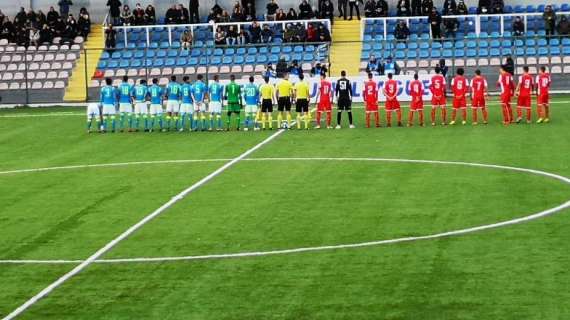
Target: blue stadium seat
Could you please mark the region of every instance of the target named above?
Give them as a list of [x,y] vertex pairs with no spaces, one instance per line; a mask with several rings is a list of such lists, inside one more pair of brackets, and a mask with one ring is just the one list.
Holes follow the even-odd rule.
[[283,46],[282,51],[281,49],[282,53],[288,54],[292,52],[293,52],[293,47],[289,46]]
[[187,59],[185,58],[177,58],[176,61],[176,65],[179,66],[186,66],[187,64]]
[[481,40],[479,42],[479,47],[482,48],[487,48],[489,45],[487,41]]
[[153,62],[153,66],[156,67],[160,67],[164,66],[164,60],[162,59],[155,59]]
[[256,61],[256,57],[253,55],[247,55],[245,59],[245,63],[250,64],[254,64]]
[[245,59],[243,55],[238,55],[234,56],[234,63],[237,64],[243,64],[245,61]]
[[150,50],[146,51],[146,57],[149,58],[154,58],[156,56],[156,52],[153,50]]
[[135,59],[141,59],[145,57],[145,51],[140,50],[136,50],[138,51],[135,51],[133,56],[134,56]]
[[449,58],[453,57],[453,51],[449,49],[444,49],[442,52],[442,57],[445,58]]
[[268,59],[268,61],[274,64],[278,62],[279,58],[277,55],[273,54],[271,54]]
[[420,50],[419,53],[419,57],[423,59],[424,59],[429,57],[429,51],[427,50]]
[[468,49],[466,52],[466,57],[476,57],[477,55],[477,51],[474,49]]
[[119,59],[123,56],[122,55],[120,51],[116,51],[112,53],[111,58],[114,59]]
[[99,61],[98,66],[97,64],[97,69],[105,69],[107,66],[107,62],[105,61]]
[[382,50],[383,46],[382,47],[382,43],[376,43],[373,45],[373,49],[376,50]]
[[235,53],[235,49],[233,48],[227,48],[224,50],[224,54],[227,55],[234,55]]
[[156,57],[159,58],[164,58],[168,55],[167,54],[166,50],[158,50],[156,53]]
[[233,62],[233,61],[232,57],[228,56],[224,56],[222,60],[222,63],[225,64],[232,64]]
[[210,59],[210,63],[213,65],[218,66],[216,65],[221,65],[222,63],[222,58],[219,56],[214,56]]
[[464,48],[465,47],[465,43],[462,41],[456,41],[455,44],[455,48],[460,49]]
[[166,58],[165,65],[167,67],[171,67],[176,65],[176,60],[172,58],[168,58],[167,60]]
[[179,52],[178,50],[171,49],[169,50],[168,51],[168,57],[173,58],[177,57]]
[[102,54],[100,59],[102,60],[106,60],[110,58],[111,57],[109,53],[106,51],[105,50]]
[[477,46],[477,42],[475,41],[467,41],[467,48],[476,48]]
[[501,47],[501,42],[498,40],[492,40],[490,43],[490,47],[493,48],[497,48]]
[[403,51],[399,50],[397,51],[396,51],[394,56],[396,60],[397,59],[400,60],[406,58],[406,53]]
[[457,58],[461,58],[465,56],[465,51],[462,49],[456,49],[454,52],[454,56]]
[[526,55],[529,56],[533,56],[537,54],[536,49],[533,47],[529,48],[526,48]]
[[315,60],[314,59],[314,55],[310,53],[305,53],[303,56],[303,60],[307,62]]
[[501,55],[500,50],[497,48],[494,48],[490,49],[489,55],[492,57],[497,57]]
[[270,48],[272,49],[270,50],[272,54],[279,54],[281,52],[281,48],[278,46],[274,46]]
[[554,56],[555,55],[560,55],[560,48],[558,47],[550,47],[550,54]]
[[112,60],[107,63],[107,68],[112,68],[110,69],[118,68],[119,66],[119,62],[115,60]]
[[478,56],[482,57],[486,57],[490,54],[489,53],[487,49],[479,49],[478,52]]
[[414,49],[413,51],[408,51],[408,55],[407,53],[408,58],[413,59],[417,58],[417,53]]
[[188,59],[188,65],[193,66],[199,65],[198,64],[198,59],[194,57],[192,57]]
[[509,48],[503,48],[501,51],[501,55],[512,55],[512,50]]

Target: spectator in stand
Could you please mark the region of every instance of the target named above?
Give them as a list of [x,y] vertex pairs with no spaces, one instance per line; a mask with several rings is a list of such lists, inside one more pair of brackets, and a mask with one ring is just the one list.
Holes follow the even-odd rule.
[[27,19],[27,13],[26,13],[24,8],[22,7],[21,7],[19,12],[16,15],[14,19],[18,21],[19,22],[15,24],[21,25],[25,24],[25,22]]
[[216,16],[219,15],[221,15],[223,12],[224,11],[223,8],[216,3],[211,9]]
[[422,11],[423,15],[428,16],[432,13],[432,9],[434,8],[433,0],[423,0],[422,3]]
[[65,29],[62,36],[62,42],[65,43],[73,43],[73,42],[77,35],[77,24],[75,20],[71,14],[70,14],[66,24]]
[[319,77],[322,74],[326,74],[328,73],[328,69],[325,64],[321,64],[320,62],[316,62],[316,64],[312,67],[310,71],[310,75],[314,77],[315,76]]
[[273,20],[279,21],[283,21],[287,20],[287,16],[284,12],[283,9],[278,9],[277,14],[276,12],[275,19]]
[[524,23],[520,16],[516,16],[513,22],[512,28],[513,36],[519,37],[517,36],[523,36],[525,28]]
[[447,76],[449,69],[447,65],[446,67],[446,63],[445,59],[440,59],[438,63],[436,64],[436,68],[439,68],[441,74],[444,78]]
[[42,10],[39,10],[37,16],[37,28],[40,29],[44,26],[43,25],[47,23],[47,18],[45,14],[44,14]]
[[60,11],[60,15],[62,16],[66,16],[69,14],[70,6],[73,5],[72,1],[70,0],[59,0],[58,4]]
[[379,64],[379,66],[378,70],[381,76],[382,75],[392,74],[395,75],[399,75],[401,70],[398,64],[394,61],[393,60],[391,56],[389,56],[386,60],[385,62]]
[[504,1],[502,0],[491,0],[491,13],[496,14],[503,14],[504,10]]
[[468,13],[468,9],[464,1],[465,0],[459,0],[458,5],[457,3],[456,14],[459,15],[467,15]]
[[234,7],[234,9],[230,18],[232,22],[242,22],[244,21],[244,17],[242,14],[241,7]]
[[239,33],[238,36],[237,41],[238,45],[245,45],[250,43],[250,37],[248,33],[242,28]]
[[443,19],[443,23],[445,30],[445,37],[449,39],[454,39],[456,38],[456,34],[458,30],[459,26],[459,20],[456,18],[445,18]]
[[146,9],[145,10],[145,20],[147,25],[152,25],[156,24],[156,12],[155,8],[151,5],[148,5]]
[[264,78],[268,78],[272,79],[276,77],[276,72],[273,67],[272,63],[268,63],[265,68],[264,73],[263,71],[262,75]]
[[252,25],[250,25],[249,29],[250,39],[251,43],[254,43],[255,44],[260,42],[261,40],[261,33],[262,31],[260,26],[258,22],[257,21],[253,21]]
[[137,3],[135,8],[132,13],[133,15],[133,20],[132,24],[136,26],[140,26],[145,24],[145,12],[140,3]]
[[215,44],[218,45],[226,45],[226,36],[224,30],[220,27],[218,27],[216,31],[215,40]]
[[397,6],[397,15],[400,16],[410,16],[410,12],[411,13],[409,0],[399,0]]
[[502,66],[503,69],[512,75],[514,74],[514,61],[510,55],[507,55],[505,58],[505,62]]
[[411,0],[411,15],[414,16],[421,16],[422,14],[422,0]]
[[352,20],[354,11],[356,11],[358,20],[362,19],[360,17],[359,2],[363,0],[348,0],[349,2],[350,12],[350,16],[349,20]]
[[237,39],[238,35],[236,27],[232,25],[230,25],[226,34],[226,44],[229,45],[233,45],[237,44]]
[[367,0],[364,6],[364,16],[368,18],[374,17],[378,16],[376,14],[376,7],[377,5],[375,0]]
[[56,11],[55,10],[53,6],[49,9],[47,16],[47,21],[48,25],[53,26],[59,17],[59,13]]
[[190,0],[189,3],[189,22],[192,24],[196,24],[200,23],[199,8],[199,0]]
[[35,26],[37,21],[37,17],[36,13],[32,10],[30,8],[26,14],[26,25],[28,25]]
[[121,24],[125,26],[129,26],[132,24],[133,20],[133,16],[131,11],[128,5],[124,5],[121,14],[120,19],[121,17]]
[[31,46],[35,46],[35,47],[39,46],[40,42],[40,34],[38,29],[32,27],[30,30],[29,35],[29,42]]
[[570,33],[570,22],[567,17],[563,15],[561,17],[557,27],[558,34],[561,36],[568,36]]
[[221,15],[218,19],[218,22],[223,23],[227,23],[231,21],[231,18],[229,14],[226,10],[223,10]]
[[276,19],[276,14],[279,7],[275,0],[270,0],[270,1],[266,6],[266,20],[271,20],[271,21]]
[[410,33],[409,29],[404,20],[400,20],[396,26],[394,32],[394,37],[399,41],[405,41],[409,38]]
[[270,28],[269,25],[265,24],[263,27],[261,34],[261,42],[264,43],[271,43],[273,40],[273,32]]
[[217,17],[218,15],[214,12],[215,11],[211,9],[209,15],[207,16],[207,20],[209,23],[213,23],[217,22]]
[[491,0],[479,0],[478,5],[477,13],[480,14],[488,14],[490,10]]
[[333,3],[329,0],[324,0],[321,4],[319,12],[320,12],[320,17],[324,19],[329,19],[332,23],[334,19],[334,7]]
[[379,70],[379,62],[375,56],[376,55],[370,55],[370,57],[366,67],[366,72],[369,73],[379,73],[378,68]]
[[290,8],[288,13],[287,14],[286,19],[289,20],[298,20],[299,18],[296,11],[295,12],[294,8]]
[[318,35],[318,40],[322,42],[329,42],[331,41],[331,37],[330,32],[327,28],[325,28],[323,24],[319,24],[317,35]]
[[55,33],[56,37],[62,37],[64,32],[65,32],[66,26],[66,25],[61,16],[57,19],[57,20],[53,28],[53,29]]
[[107,5],[109,8],[109,16],[110,14],[112,24],[118,25],[120,22],[120,17],[121,11],[120,9],[122,5],[121,1],[117,0],[109,0],[107,1]]
[[255,0],[241,0],[241,4],[244,11],[244,15],[246,16],[246,20],[248,21],[252,21],[256,19],[256,15]]
[[16,39],[16,28],[13,22],[7,17],[6,18],[5,16],[3,25],[1,26],[1,30],[0,39],[4,39],[8,40],[9,43],[14,43]]
[[389,12],[388,3],[385,1],[387,0],[377,0],[376,5],[376,16],[379,17],[387,17]]
[[40,36],[39,43],[42,44],[48,43],[52,43],[54,37],[52,32],[47,24],[44,24],[41,30],[40,31]]
[[283,78],[284,75],[289,72],[289,67],[286,61],[286,57],[285,56],[281,56],[276,66],[276,74],[277,78]]
[[440,39],[442,38],[441,31],[442,18],[440,14],[438,13],[436,7],[432,8],[431,14],[428,17],[428,21],[430,24],[431,29],[432,39]]
[[86,8],[84,7],[80,9],[80,11],[78,21],[78,31],[80,35],[84,38],[86,38],[90,32],[91,22],[89,14]]
[[318,41],[317,34],[317,30],[313,24],[311,23],[309,23],[306,32],[306,41],[309,42],[316,42]]
[[299,13],[298,18],[304,20],[308,19],[312,19],[314,18],[314,14],[311,6],[308,2],[307,0],[303,0],[299,6]]
[[190,22],[190,18],[188,9],[183,6],[182,4],[178,4],[177,7],[178,15],[179,19],[178,20],[178,24],[189,24]]
[[295,38],[295,31],[292,25],[291,24],[287,24],[285,27],[285,29],[283,35],[283,41],[286,42],[293,42],[295,41],[294,36]]
[[348,12],[348,0],[338,0],[338,4],[339,18],[344,18],[345,21],[347,18]]
[[176,5],[173,5],[166,11],[165,16],[165,23],[168,24],[177,24],[180,18],[179,16],[179,12],[176,7]]
[[116,45],[116,32],[113,28],[113,27],[112,23],[111,26],[110,24],[105,32],[106,37],[105,40],[105,47],[108,49],[115,49]]
[[189,49],[193,44],[193,39],[192,34],[189,30],[185,30],[181,36],[180,43],[181,41],[181,47],[184,49]]
[[556,15],[551,5],[547,5],[544,10],[543,17],[545,25],[544,26],[547,40],[550,40],[551,36],[555,35],[554,34],[556,22]]
[[28,47],[29,45],[29,35],[25,27],[24,28],[23,26],[16,29],[16,42],[18,46],[23,46]]
[[457,9],[457,5],[455,0],[445,0],[444,2],[443,9],[442,11],[443,15],[455,15]]

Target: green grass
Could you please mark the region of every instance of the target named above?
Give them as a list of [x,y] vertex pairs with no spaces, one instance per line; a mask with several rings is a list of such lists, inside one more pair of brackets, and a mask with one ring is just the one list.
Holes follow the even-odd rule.
[[[24,313],[22,319],[498,319],[570,319],[570,282],[568,249],[570,224],[567,210],[553,216],[523,224],[457,237],[372,247],[274,256],[197,261],[91,265]],[[540,176],[495,169],[412,163],[312,161],[246,161],[238,163],[154,219],[103,257],[108,258],[156,257],[245,252],[352,243],[437,233],[522,217],[562,203],[570,198],[570,186]],[[184,189],[223,165],[223,161],[91,168],[0,175],[0,259],[84,259]],[[492,107],[490,126],[363,129],[363,109],[355,110],[357,130],[288,131],[254,153],[250,158],[366,157],[463,161],[533,168],[570,177],[570,110],[566,103],[570,96],[555,96],[551,124],[501,127],[497,105]],[[85,134],[83,116],[0,117],[0,171],[57,166],[140,161],[233,158],[269,137],[270,132],[114,134]],[[8,313],[75,266],[71,265],[1,265],[0,316]],[[39,115],[64,112],[81,113],[82,109],[49,108],[45,109],[0,110],[0,116]]]

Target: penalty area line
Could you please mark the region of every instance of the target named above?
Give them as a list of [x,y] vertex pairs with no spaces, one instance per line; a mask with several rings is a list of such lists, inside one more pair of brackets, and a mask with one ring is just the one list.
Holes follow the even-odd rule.
[[189,194],[202,186],[251,154],[281,135],[286,130],[279,130],[253,147],[249,149],[200,180],[176,195],[170,200],[135,224],[111,241],[97,251],[70,271],[65,274],[35,295],[2,319],[6,320],[10,320],[15,318],[31,307],[41,299],[45,297],[58,287],[79,273],[84,269],[93,263],[99,258],[143,226],[161,214],[176,203],[184,198]]

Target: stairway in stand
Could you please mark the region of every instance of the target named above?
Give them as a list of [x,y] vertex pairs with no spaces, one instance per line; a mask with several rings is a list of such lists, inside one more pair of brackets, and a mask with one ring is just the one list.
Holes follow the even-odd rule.
[[361,21],[355,19],[353,20],[341,20],[335,19],[333,26],[331,51],[330,55],[331,65],[331,76],[340,76],[340,71],[345,70],[349,76],[355,76],[359,74],[361,53],[362,52],[361,33]]
[[[65,102],[75,102],[86,101],[87,97],[86,90],[89,81],[95,72],[104,48],[104,37],[102,25],[92,25],[90,33],[84,45],[84,50],[82,50],[80,56],[69,80],[69,82],[65,92],[64,99]],[[84,75],[87,71],[87,77]]]

